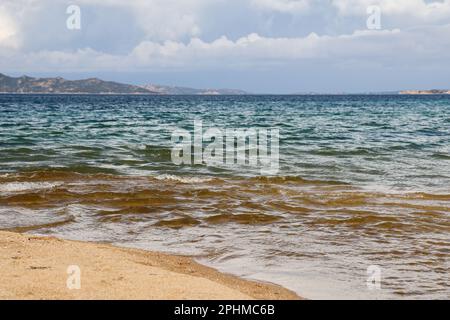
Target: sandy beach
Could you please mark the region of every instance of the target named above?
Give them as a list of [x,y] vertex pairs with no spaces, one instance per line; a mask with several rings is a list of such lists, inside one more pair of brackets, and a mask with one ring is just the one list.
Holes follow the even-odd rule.
[[[299,299],[295,294],[283,288],[274,285],[251,282],[217,272],[213,269],[198,264],[189,258],[137,250],[114,247],[110,245],[62,240],[51,237],[40,237],[8,232],[0,232],[0,299],[171,299],[241,299],[245,300],[256,299]],[[68,274],[68,266],[79,266],[81,289],[69,289],[66,282],[74,273]]]

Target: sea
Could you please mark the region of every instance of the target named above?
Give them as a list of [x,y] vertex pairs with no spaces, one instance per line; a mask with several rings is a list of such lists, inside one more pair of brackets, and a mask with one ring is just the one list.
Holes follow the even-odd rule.
[[[450,95],[297,95],[202,96],[92,95],[4,95],[0,97],[0,229],[69,239],[107,243],[119,246],[190,256],[201,263],[244,278],[279,284],[309,299],[450,299]],[[277,129],[279,133],[278,170],[268,174],[247,164],[216,166],[203,163],[173,163],[174,133],[179,129],[193,133],[195,121],[202,121],[202,133],[211,128],[225,131],[230,128]]]

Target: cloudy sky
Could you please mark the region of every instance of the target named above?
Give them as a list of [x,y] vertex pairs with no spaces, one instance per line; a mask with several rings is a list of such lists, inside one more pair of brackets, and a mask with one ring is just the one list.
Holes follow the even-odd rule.
[[[175,0],[0,0],[0,72],[12,75],[63,76],[71,79],[94,76],[106,79],[140,84],[154,83],[201,87],[217,87],[238,88],[257,93],[340,92],[386,91],[404,89],[450,88],[450,0],[431,1],[421,0]],[[81,11],[81,29],[72,30],[67,27],[68,5],[78,5]],[[376,5],[381,9],[381,30],[368,29],[368,7]]]

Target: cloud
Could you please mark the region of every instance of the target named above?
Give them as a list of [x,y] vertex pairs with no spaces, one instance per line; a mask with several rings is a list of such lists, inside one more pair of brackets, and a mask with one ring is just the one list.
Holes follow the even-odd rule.
[[[224,36],[210,42],[204,41],[198,38],[193,38],[187,43],[169,40],[164,42],[143,41],[125,55],[115,55],[104,53],[88,48],[78,50],[74,52],[52,51],[41,51],[18,55],[0,63],[2,69],[45,71],[84,71],[103,70],[150,71],[170,69],[179,70],[195,70],[208,68],[221,69],[233,68],[246,69],[266,68],[271,66],[288,65],[305,62],[333,66],[344,66],[353,65],[366,66],[375,65],[388,68],[414,66],[414,68],[426,67],[437,64],[444,68],[449,67],[448,56],[450,49],[450,25],[445,26],[420,28],[408,31],[402,31],[398,29],[378,31],[362,30],[356,31],[351,34],[335,36],[319,35],[312,33],[305,37],[297,38],[278,38],[264,37],[254,33],[233,41]],[[42,66],[43,70],[36,70],[36,66]]]
[[310,0],[250,0],[253,7],[270,12],[271,11],[293,14],[303,12],[307,10],[310,6]]
[[0,47],[7,48],[17,49],[20,44],[20,40],[18,36],[18,28],[15,20],[11,16],[8,9],[5,5],[0,5]]
[[126,1],[112,0],[78,0],[79,5],[83,7],[100,8],[104,7],[113,8],[120,10],[126,10],[132,12],[136,21],[144,32],[147,37],[153,40],[174,40],[186,36],[198,36],[201,32],[201,28],[199,24],[200,15],[205,8],[214,4],[218,0],[185,0],[181,1],[177,0],[130,0]]
[[404,65],[410,63],[419,63],[428,64],[433,62],[429,59],[445,59],[450,48],[450,25],[442,27],[418,29],[403,32],[398,29],[378,31],[362,30],[347,35],[331,36],[320,36],[314,33],[302,38],[276,38],[264,37],[254,33],[233,41],[224,36],[212,42],[205,42],[197,38],[193,39],[187,44],[176,42],[166,42],[162,44],[151,42],[144,42],[139,45],[130,53],[130,57],[142,67],[153,65],[182,66],[186,67],[211,65],[234,66],[246,66],[259,67],[272,64],[288,64],[306,60],[330,64],[339,64],[354,61],[361,63],[377,63],[381,65]]
[[418,20],[432,22],[437,22],[442,19],[446,19],[450,18],[450,0],[433,1],[415,0],[332,0],[331,2],[333,6],[337,8],[340,15],[346,16],[355,15],[365,15],[367,7],[375,5],[381,7],[382,15],[393,16],[397,18]]
[[[450,50],[450,26],[446,19],[450,19],[450,1],[396,0],[335,0],[329,1],[291,0],[129,0],[79,0],[75,2],[82,8],[82,30],[73,33],[65,28],[66,6],[72,1],[30,0],[2,0],[0,7],[0,67],[3,72],[42,72],[53,73],[66,72],[125,71],[214,70],[232,68],[243,70],[253,70],[283,66],[295,66],[304,64],[339,67],[356,66],[377,66],[381,68],[431,68],[438,64],[442,70],[450,69],[448,54]],[[383,26],[386,30],[375,31],[363,30],[367,16],[366,7],[377,3],[381,6]],[[210,28],[216,21],[227,22],[225,26],[214,33],[210,33]],[[260,12],[271,13],[270,29],[257,27],[266,25],[266,15]],[[286,19],[286,13],[303,16],[299,21]],[[289,36],[284,33],[287,23],[291,27]],[[233,35],[226,33],[231,27],[234,31]],[[326,32],[344,28],[343,32]],[[233,13],[238,13],[242,19],[236,19]],[[320,4],[320,16],[315,15]],[[296,26],[303,26],[296,32]],[[283,26],[277,29],[277,23]]]

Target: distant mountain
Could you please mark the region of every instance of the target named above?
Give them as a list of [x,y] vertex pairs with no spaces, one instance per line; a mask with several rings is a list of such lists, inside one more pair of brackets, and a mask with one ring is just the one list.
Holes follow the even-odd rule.
[[52,94],[158,94],[158,93],[138,86],[119,83],[115,82],[105,81],[95,78],[80,80],[67,80],[60,77],[54,78],[36,78],[25,76],[15,78],[0,74],[0,93],[29,93]]
[[167,95],[245,95],[249,93],[241,90],[233,89],[197,89],[185,87],[169,86],[160,85],[154,84],[143,85],[142,87],[148,90],[156,92],[160,94]]
[[61,77],[49,78],[35,78],[26,76],[18,77],[10,77],[0,73],[0,93],[18,93],[25,94],[29,93],[44,94],[145,94],[168,95],[243,95],[248,94],[244,91],[231,89],[196,89],[184,87],[167,86],[152,84],[141,86],[132,85],[108,81],[104,81],[96,78],[92,78],[80,80],[67,80]]
[[400,94],[407,95],[424,95],[441,94],[450,94],[450,90],[443,90],[437,89],[433,89],[431,90],[410,90],[400,91]]
[[398,95],[400,91],[368,91],[366,92],[334,92],[330,93],[322,92],[301,92],[293,94],[294,95]]

